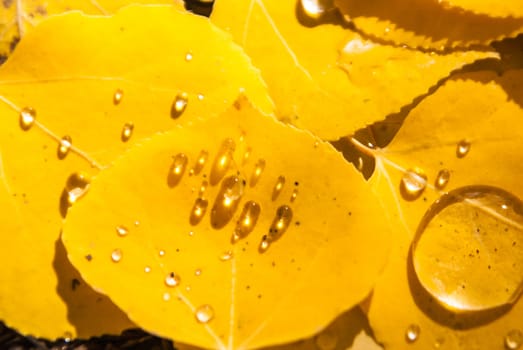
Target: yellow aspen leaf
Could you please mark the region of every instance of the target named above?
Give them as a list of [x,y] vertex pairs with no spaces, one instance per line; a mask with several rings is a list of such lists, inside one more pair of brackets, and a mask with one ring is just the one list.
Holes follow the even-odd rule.
[[371,183],[389,209],[388,214],[396,229],[394,239],[396,244],[388,265],[374,289],[369,315],[371,325],[379,342],[389,349],[427,349],[431,348],[454,349],[517,349],[523,342],[523,301],[520,296],[523,289],[523,217],[522,190],[519,175],[523,169],[522,161],[523,131],[516,126],[522,118],[523,70],[513,70],[500,76],[490,71],[456,76],[413,109],[391,144],[383,149],[360,148],[375,157],[376,167]]
[[23,224],[21,232],[9,235],[0,248],[1,259],[4,271],[0,276],[0,318],[20,332],[48,338],[65,337],[87,337],[104,333],[115,333],[133,325],[108,299],[93,291],[80,277],[67,260],[65,251],[59,240],[62,222],[69,206],[81,198],[89,186],[90,178],[122,152],[141,138],[192,120],[211,117],[231,103],[240,91],[245,91],[262,108],[271,109],[271,103],[264,93],[264,85],[246,55],[229,37],[206,19],[183,12],[172,6],[135,6],[125,8],[112,17],[89,16],[76,12],[48,18],[26,36],[15,52],[0,69],[0,141],[6,180]]
[[[136,146],[95,179],[87,196],[73,208],[67,217],[62,238],[72,261],[89,283],[105,293],[144,329],[193,346],[220,349],[247,349],[283,343],[313,335],[344,311],[354,306],[368,294],[386,259],[390,235],[383,220],[367,221],[377,204],[364,179],[327,143],[321,142],[309,134],[264,116],[241,99],[222,116],[156,136],[148,143]],[[84,259],[85,254],[93,255],[91,262]]]
[[523,32],[523,18],[505,17],[491,17],[487,15],[473,13],[457,8],[450,8],[439,1],[413,0],[397,0],[391,1],[379,0],[375,1],[335,0],[336,4],[342,12],[357,28],[368,36],[399,45],[406,45],[413,48],[420,48],[440,50],[458,47],[462,48],[477,45],[487,45],[493,41],[508,37],[514,37]]
[[16,0],[5,0],[0,5],[0,56],[7,57],[25,34],[32,29],[43,19],[50,15],[59,14],[73,10],[79,10],[86,14],[101,15],[109,15],[115,13],[119,9],[130,4],[176,4],[181,8],[184,6],[177,0],[140,0],[136,1],[122,0],[80,0],[66,1],[58,0],[42,1]]
[[343,27],[341,18],[335,16],[332,23],[308,25],[302,11],[294,1],[256,0],[242,2],[221,0],[216,2],[212,15],[212,21],[230,32],[252,58],[268,85],[269,92],[276,105],[276,113],[280,119],[310,131],[322,138],[332,140],[351,133],[357,129],[389,114],[397,112],[416,97],[424,94],[441,79],[445,77],[452,71],[479,58],[492,57],[490,53],[473,51],[438,55],[378,44],[361,38],[358,34]]
[[445,6],[450,6],[459,7],[465,10],[480,14],[485,14],[494,17],[523,17],[523,3],[517,0],[507,1],[483,0],[479,1],[473,0],[439,0],[440,3]]

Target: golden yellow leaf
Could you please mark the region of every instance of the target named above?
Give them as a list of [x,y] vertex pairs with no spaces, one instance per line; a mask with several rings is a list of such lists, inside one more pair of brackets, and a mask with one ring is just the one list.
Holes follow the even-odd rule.
[[60,14],[72,10],[79,10],[86,14],[101,15],[108,15],[117,12],[117,10],[127,5],[135,3],[146,4],[176,4],[181,8],[183,5],[177,0],[135,0],[131,1],[127,0],[74,0],[70,1],[60,0],[41,1],[27,0],[5,0],[0,5],[0,56],[5,57],[9,55],[16,45],[25,34],[32,29],[43,19],[50,15]]
[[[66,220],[63,237],[70,259],[89,283],[108,295],[138,324],[146,330],[195,346],[223,349],[247,349],[283,343],[315,334],[338,315],[363,299],[369,292],[386,259],[390,235],[383,220],[367,221],[377,204],[363,179],[329,144],[317,140],[308,133],[280,123],[260,113],[240,99],[234,107],[220,117],[172,131],[132,150],[96,178],[88,195],[72,209]],[[93,256],[92,262],[84,260],[87,253]],[[206,161],[199,162],[202,154],[207,155]]]
[[462,48],[477,45],[487,45],[493,41],[508,37],[514,37],[523,31],[523,18],[505,17],[507,18],[495,17],[464,11],[459,8],[450,8],[437,1],[415,0],[395,0],[391,1],[381,0],[372,1],[342,0],[335,0],[336,4],[347,18],[361,31],[371,37],[378,38],[383,41],[411,47],[440,50],[458,47]]
[[506,1],[484,0],[440,0],[439,2],[445,6],[452,6],[459,7],[465,10],[480,14],[486,14],[492,17],[523,17],[523,3],[517,0]]
[[6,182],[15,201],[23,226],[18,234],[5,232],[8,236],[0,247],[1,261],[5,272],[0,275],[0,318],[21,332],[49,338],[64,337],[87,337],[107,332],[114,333],[132,324],[107,298],[92,291],[67,261],[65,252],[59,240],[62,221],[69,203],[80,198],[90,178],[136,141],[157,131],[166,130],[182,123],[213,116],[226,108],[242,89],[262,108],[271,109],[271,103],[264,93],[264,85],[242,51],[228,36],[205,19],[182,12],[171,6],[137,6],[124,9],[113,17],[95,17],[72,13],[47,19],[25,37],[15,52],[0,69],[0,147],[2,151]]
[[473,51],[438,55],[414,51],[398,47],[380,45],[363,39],[357,34],[344,27],[341,17],[332,16],[332,22],[311,24],[294,1],[254,0],[241,2],[218,0],[212,14],[212,21],[230,32],[252,58],[255,65],[260,68],[276,106],[277,114],[280,119],[310,131],[322,138],[332,140],[351,133],[357,129],[389,114],[397,112],[416,97],[424,94],[441,79],[456,69],[479,58],[492,57],[490,53]]
[[523,70],[507,71],[501,78],[491,71],[457,76],[419,104],[408,116],[404,124],[390,145],[383,149],[363,149],[376,158],[376,168],[371,183],[389,208],[389,215],[396,228],[394,238],[396,245],[388,266],[374,289],[369,316],[376,337],[388,349],[427,349],[431,348],[454,349],[516,349],[523,340],[523,302],[520,297],[523,283],[523,241],[522,190],[519,175],[523,169],[521,149],[523,145],[523,131],[516,126],[522,118]]

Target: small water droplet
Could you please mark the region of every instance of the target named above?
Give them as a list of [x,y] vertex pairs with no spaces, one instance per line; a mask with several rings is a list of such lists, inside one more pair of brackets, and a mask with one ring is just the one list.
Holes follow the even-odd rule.
[[211,213],[211,224],[213,228],[218,229],[222,228],[229,223],[232,218],[243,195],[244,189],[244,181],[236,176],[230,176],[223,180],[219,191],[216,197]]
[[188,97],[187,93],[183,92],[181,92],[176,95],[171,108],[171,116],[174,120],[178,118],[182,115],[186,108],[188,103]]
[[435,183],[435,187],[439,190],[443,190],[445,188],[448,183],[450,179],[450,171],[446,169],[443,169],[438,172]]
[[73,336],[71,332],[66,331],[64,334],[64,341],[67,343],[71,342]]
[[523,343],[523,332],[517,329],[511,329],[505,336],[504,341],[506,349],[511,350],[515,350],[520,348]]
[[250,180],[250,186],[253,187],[257,184],[264,170],[266,165],[266,161],[263,159],[259,159],[255,165]]
[[203,94],[198,94],[197,97],[199,101],[203,101],[205,97]]
[[214,318],[214,310],[211,305],[205,304],[198,307],[195,312],[195,315],[197,322],[204,324],[208,323],[209,322]]
[[195,273],[195,276],[200,276],[202,272],[202,270],[200,269],[196,269],[194,273]]
[[169,171],[167,180],[169,188],[178,185],[185,171],[188,161],[187,155],[180,153],[173,157],[173,161]]
[[283,189],[285,182],[285,177],[283,176],[279,176],[273,189],[272,196],[272,200],[274,201],[276,200]]
[[189,231],[189,236],[192,236],[190,237],[194,236],[194,231]]
[[171,294],[169,292],[165,292],[163,295],[163,300],[165,301],[169,301],[171,298]]
[[166,276],[165,281],[165,285],[169,287],[174,287],[179,285],[181,281],[181,277],[173,272],[171,272]]
[[193,54],[191,52],[187,52],[185,55],[185,60],[186,62],[190,62],[193,58]]
[[66,185],[64,191],[65,197],[67,201],[67,206],[70,207],[86,194],[88,190],[90,183],[90,178],[86,173],[77,172],[79,173],[74,173],[70,175],[66,182]]
[[208,182],[204,180],[200,186],[199,192],[199,196],[202,197],[203,197],[205,193],[208,186]]
[[117,262],[121,261],[122,257],[122,251],[119,249],[114,249],[111,254],[111,258],[113,262]]
[[133,133],[134,128],[134,124],[132,122],[128,122],[124,124],[124,125],[121,132],[121,139],[123,142],[127,142],[131,137]]
[[262,238],[262,239],[259,246],[259,252],[262,253],[268,250],[270,246],[270,240],[269,240],[267,235],[264,235]]
[[204,150],[202,150],[198,156],[195,164],[191,170],[192,175],[198,175],[203,169],[206,163],[209,156],[209,155],[208,151]]
[[195,202],[191,211],[189,220],[191,225],[197,225],[203,218],[206,212],[208,205],[208,201],[205,199],[200,197],[195,200]]
[[248,161],[250,157],[252,152],[252,148],[248,146],[244,153],[242,163],[242,165],[245,165]]
[[114,105],[116,105],[120,104],[123,98],[123,90],[121,89],[116,89],[113,96],[113,101]]
[[144,269],[145,274],[146,273],[150,273],[151,272],[151,268],[148,266],[147,265]]
[[161,257],[165,256],[165,251],[164,250],[160,250],[159,252],[159,256]]
[[296,189],[294,189],[291,195],[290,200],[291,203],[295,201],[297,197],[298,193],[298,190]]
[[116,231],[118,235],[122,237],[127,235],[129,232],[128,228],[122,225],[118,225],[120,226],[116,226]]
[[223,253],[222,254],[220,257],[221,262],[222,261],[226,261],[231,260],[233,256],[233,252],[231,251],[227,251]]
[[138,220],[137,219],[134,223],[134,226],[137,227],[140,225],[140,221]]
[[400,192],[405,200],[414,200],[420,197],[420,196],[425,189],[427,184],[427,177],[421,169],[415,168],[417,169],[410,169],[405,172],[401,180],[400,187]]
[[405,335],[406,340],[408,343],[412,343],[418,340],[421,330],[419,326],[416,324],[412,324],[407,327],[407,329]]
[[185,288],[185,289],[187,292],[191,291],[191,286],[187,285]]
[[275,217],[273,221],[269,230],[267,237],[270,242],[273,242],[279,239],[285,232],[288,228],[292,220],[293,215],[293,211],[290,207],[286,205],[282,205],[277,209]]
[[234,242],[245,237],[254,230],[258,219],[260,215],[261,209],[260,205],[256,202],[252,201],[249,201],[245,203],[236,225],[235,230],[233,236],[233,242]]
[[59,159],[63,159],[66,157],[70,150],[72,146],[72,139],[69,135],[65,135],[60,141],[58,146],[57,155]]
[[36,111],[31,107],[25,107],[20,111],[19,118],[20,127],[25,131],[29,130],[34,124],[36,119]]
[[496,187],[478,185],[458,188],[443,195],[429,207],[418,227],[411,246],[411,255],[413,270],[420,284],[426,292],[444,307],[452,311],[466,312],[481,311],[513,304],[520,296],[523,290],[523,217],[521,200],[510,193]]
[[456,155],[458,158],[462,158],[466,156],[470,150],[471,144],[469,141],[465,140],[461,140],[457,145],[456,151]]
[[233,161],[233,155],[236,147],[235,142],[230,138],[226,138],[222,143],[214,161],[211,171],[210,176],[210,184],[214,186],[214,185],[218,184],[225,175],[230,166]]
[[300,0],[301,6],[305,15],[310,18],[316,20],[322,16],[328,11],[334,7],[334,3],[333,0]]

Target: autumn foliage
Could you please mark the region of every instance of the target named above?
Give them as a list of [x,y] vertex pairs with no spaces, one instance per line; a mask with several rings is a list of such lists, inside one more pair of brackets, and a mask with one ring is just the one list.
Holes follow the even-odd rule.
[[0,185],[1,231],[0,319],[23,334],[46,338],[86,338],[136,327],[175,341],[177,348],[246,349],[267,347],[297,349],[519,349],[523,343],[523,191],[521,187],[523,132],[517,121],[523,114],[523,5],[519,1],[415,0],[299,0],[216,0],[210,18],[192,14],[179,1],[90,1],[4,2],[0,12],[0,51],[7,59],[0,68]]

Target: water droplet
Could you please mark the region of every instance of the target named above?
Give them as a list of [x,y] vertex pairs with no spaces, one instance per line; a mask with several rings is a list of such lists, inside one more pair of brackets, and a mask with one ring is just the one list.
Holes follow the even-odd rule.
[[513,304],[523,291],[523,203],[515,196],[499,188],[478,185],[459,188],[441,196],[429,209],[422,219],[412,242],[411,253],[413,270],[421,286],[444,307],[452,311],[470,312],[480,311]]
[[214,161],[211,171],[210,176],[210,182],[213,186],[220,182],[225,175],[230,166],[233,161],[233,154],[236,147],[235,142],[230,138],[226,138],[222,143]]
[[73,336],[71,332],[66,331],[64,334],[64,341],[67,343],[71,342]]
[[67,180],[64,192],[68,207],[72,206],[75,203],[87,193],[90,183],[90,178],[87,174],[83,173],[72,173]]
[[174,273],[175,272],[171,272],[166,276],[165,281],[165,285],[169,287],[174,287],[179,285],[181,280],[180,276]]
[[292,220],[293,215],[293,211],[290,207],[286,205],[282,205],[277,209],[275,218],[274,219],[269,230],[267,237],[270,242],[273,242],[279,239],[285,232],[288,228]]
[[189,231],[189,236],[192,236],[190,237],[194,236],[194,231]]
[[445,339],[441,337],[439,337],[435,340],[434,344],[434,348],[436,349],[440,349],[443,344],[445,343]]
[[233,252],[231,251],[227,251],[223,253],[222,254],[220,257],[221,262],[222,261],[226,261],[231,260],[233,256]]
[[192,174],[197,175],[202,171],[206,163],[209,156],[209,154],[206,150],[202,150],[198,156],[195,164],[191,170]]
[[186,108],[188,103],[188,97],[187,93],[183,92],[181,92],[176,95],[171,108],[171,116],[174,120],[178,118],[182,115]]
[[165,251],[164,250],[160,250],[159,252],[159,256],[161,257],[165,256]]
[[187,52],[185,56],[185,60],[186,62],[190,62],[193,58],[193,54],[191,52]]
[[36,111],[31,107],[25,107],[20,111],[19,118],[20,127],[25,131],[29,130],[34,124],[36,119]]
[[504,341],[506,349],[511,350],[515,350],[520,348],[523,343],[523,332],[517,329],[511,329],[506,335],[504,339]]
[[457,145],[456,151],[456,155],[458,158],[462,158],[466,156],[470,150],[471,144],[469,141],[465,140],[461,140]]
[[72,139],[69,135],[65,135],[60,141],[58,147],[57,154],[59,159],[63,159],[66,157],[70,150],[72,146]]
[[421,169],[415,168],[417,169],[410,169],[405,172],[401,180],[400,187],[400,192],[405,200],[414,200],[418,198],[422,193],[426,187],[427,183],[427,177]]
[[148,266],[147,265],[144,269],[145,274],[146,273],[150,273],[151,272],[151,268]]
[[277,199],[283,188],[285,183],[285,177],[283,176],[279,176],[273,189],[272,196],[272,200],[274,201]]
[[269,240],[267,235],[264,235],[262,238],[262,239],[259,246],[259,252],[262,253],[268,250],[270,246],[270,240]]
[[169,301],[171,298],[171,294],[169,292],[165,292],[163,295],[163,300],[165,301]]
[[300,3],[302,8],[305,15],[310,18],[316,20],[318,19],[328,11],[334,7],[333,0],[301,0]]
[[197,97],[199,101],[203,101],[205,97],[203,94],[198,94]]
[[450,179],[450,171],[446,169],[443,169],[438,172],[435,183],[435,187],[439,190],[443,190],[445,188],[448,183]]
[[114,249],[111,254],[111,258],[113,262],[117,262],[121,261],[122,257],[122,251],[119,249]]
[[266,165],[266,161],[263,159],[259,159],[255,165],[254,168],[253,172],[250,179],[250,186],[253,187],[257,184],[264,170]]
[[206,212],[208,205],[208,201],[205,199],[201,198],[197,198],[191,211],[190,218],[189,220],[191,225],[197,225],[203,218]]
[[336,349],[338,341],[338,339],[337,334],[334,333],[328,330],[324,330],[323,332],[319,334],[315,337],[315,341],[316,345],[319,350],[332,350]]
[[127,235],[129,231],[128,228],[122,225],[118,225],[120,226],[116,226],[116,231],[118,235],[122,237]]
[[245,165],[248,161],[250,157],[252,152],[252,148],[250,147],[248,147],[245,151],[243,157],[242,164]]
[[134,226],[137,227],[140,225],[140,221],[138,220],[137,219],[134,223]]
[[121,89],[116,89],[113,96],[113,101],[114,105],[117,105],[121,103],[123,96],[123,90]]
[[188,161],[187,155],[180,153],[173,157],[173,161],[169,171],[167,180],[169,188],[178,185],[185,171]]
[[132,122],[129,122],[125,123],[122,129],[121,135],[121,139],[123,142],[127,142],[131,137],[133,133],[134,128],[134,124]]
[[406,340],[408,343],[412,343],[418,340],[421,330],[419,326],[415,324],[412,324],[407,327],[407,329],[405,335]]
[[195,272],[195,276],[200,276],[202,272],[202,270],[200,269],[196,269]]
[[218,229],[222,228],[229,223],[232,218],[243,195],[244,189],[244,181],[236,176],[230,176],[223,180],[219,191],[216,197],[211,213],[211,224],[213,228]]
[[261,211],[261,208],[259,204],[253,201],[249,201],[245,203],[236,225],[235,230],[233,236],[233,241],[236,241],[245,237],[254,230]]
[[214,317],[214,310],[211,305],[206,304],[201,306],[200,306],[196,309],[195,314],[195,315],[197,322],[204,324],[210,322]]
[[208,182],[204,180],[200,186],[199,192],[199,196],[202,197],[203,197],[208,186]]
[[295,201],[297,197],[298,193],[298,190],[296,189],[294,189],[291,195],[290,200],[291,203]]

